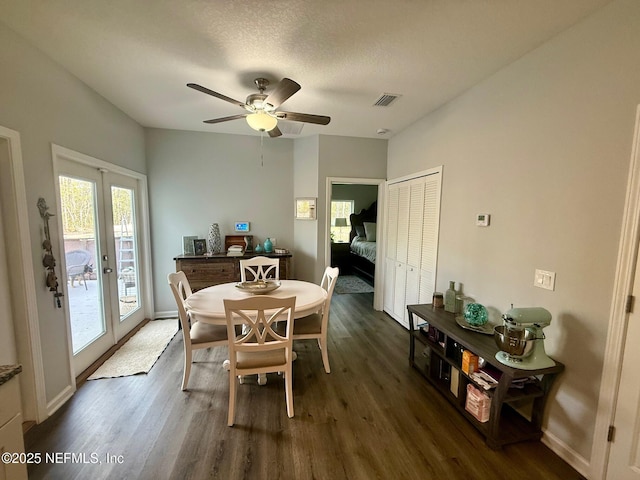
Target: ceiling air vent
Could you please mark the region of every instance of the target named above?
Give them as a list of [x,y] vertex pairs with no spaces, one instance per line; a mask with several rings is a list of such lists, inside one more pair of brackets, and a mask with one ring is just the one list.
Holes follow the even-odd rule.
[[377,106],[386,107],[388,106],[398,99],[401,95],[397,94],[385,93],[383,93],[375,102],[373,106]]

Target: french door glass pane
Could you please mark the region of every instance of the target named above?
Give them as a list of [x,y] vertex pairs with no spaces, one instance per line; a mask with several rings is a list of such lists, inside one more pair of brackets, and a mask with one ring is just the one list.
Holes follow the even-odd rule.
[[137,237],[135,217],[134,189],[115,186],[111,186],[111,193],[114,224],[113,228],[116,246],[118,277],[119,312],[121,321],[140,307],[139,283],[139,273],[137,253]]
[[69,285],[68,291],[72,338],[73,354],[77,353],[106,332],[104,309],[102,298],[101,276],[94,271],[99,263],[95,260],[100,258],[99,249],[97,243],[96,186],[94,182],[69,177],[59,176],[65,259],[67,269],[65,278]]

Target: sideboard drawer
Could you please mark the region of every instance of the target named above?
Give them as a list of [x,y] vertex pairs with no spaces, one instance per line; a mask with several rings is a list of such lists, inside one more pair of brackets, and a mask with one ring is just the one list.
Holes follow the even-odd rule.
[[223,262],[219,261],[203,262],[184,262],[181,268],[185,273],[190,283],[192,290],[195,291],[212,285],[236,281],[236,264],[233,260]]

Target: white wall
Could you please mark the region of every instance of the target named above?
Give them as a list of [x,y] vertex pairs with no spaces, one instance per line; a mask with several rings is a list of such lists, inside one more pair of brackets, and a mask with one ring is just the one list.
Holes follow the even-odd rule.
[[[318,194],[318,188],[319,136],[296,139],[294,150],[294,198],[303,197],[316,197],[316,214],[318,214],[319,199]],[[294,220],[295,252],[294,264],[296,279],[315,282],[319,281],[316,270],[318,245],[317,236],[319,219],[314,220]]]
[[151,224],[152,258],[154,269],[154,293],[156,312],[176,311],[175,303],[167,283],[167,274],[175,271],[174,257],[182,253],[182,235],[195,235],[205,239],[210,223],[218,223],[222,236],[235,234],[234,221],[249,221],[254,244],[261,243],[268,237],[276,237],[278,247],[293,249],[293,140],[281,138],[265,138],[263,145],[263,166],[261,161],[260,137],[157,129],[146,129]]
[[[7,249],[5,239],[6,229],[5,231],[2,204],[2,199],[0,196],[0,365],[8,365],[17,364],[18,361],[13,322],[14,317],[11,300],[9,275],[6,254]],[[4,163],[9,153],[8,146],[8,142],[4,139],[0,139],[0,163]]]
[[[0,24],[0,106],[0,125],[18,131],[21,139],[31,236],[30,240],[37,285],[37,302],[47,401],[51,402],[70,386],[71,367],[69,363],[64,315],[62,310],[55,308],[52,296],[45,285],[42,263],[42,222],[35,204],[40,196],[46,199],[51,211],[56,210],[51,152],[51,142],[140,172],[145,173],[144,137],[142,128],[132,120],[5,26]],[[56,222],[51,222],[51,234],[54,239],[54,255],[60,259],[61,252]],[[14,241],[29,241],[29,239],[14,239]]]
[[[516,306],[542,306],[553,312],[553,324],[545,330],[547,352],[567,365],[548,406],[545,426],[550,439],[569,448],[577,462],[589,462],[618,248],[636,107],[640,97],[640,1],[619,0],[510,65],[389,141],[388,178],[392,178],[444,164],[437,288],[446,289],[449,280],[463,283],[465,292],[497,312],[505,312],[513,302]],[[532,287],[535,268],[557,272],[555,292]],[[491,213],[491,227],[482,229],[474,226],[475,213]]]

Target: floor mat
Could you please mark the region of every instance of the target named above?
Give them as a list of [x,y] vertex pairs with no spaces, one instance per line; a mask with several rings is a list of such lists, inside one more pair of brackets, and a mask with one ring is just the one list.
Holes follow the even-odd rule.
[[134,375],[140,373],[148,373],[178,330],[178,319],[173,319],[150,321],[134,335],[88,378],[88,380]]
[[374,288],[366,282],[360,278],[354,275],[347,275],[343,276],[339,276],[336,282],[334,293],[340,294],[359,293],[372,293],[374,290]]

